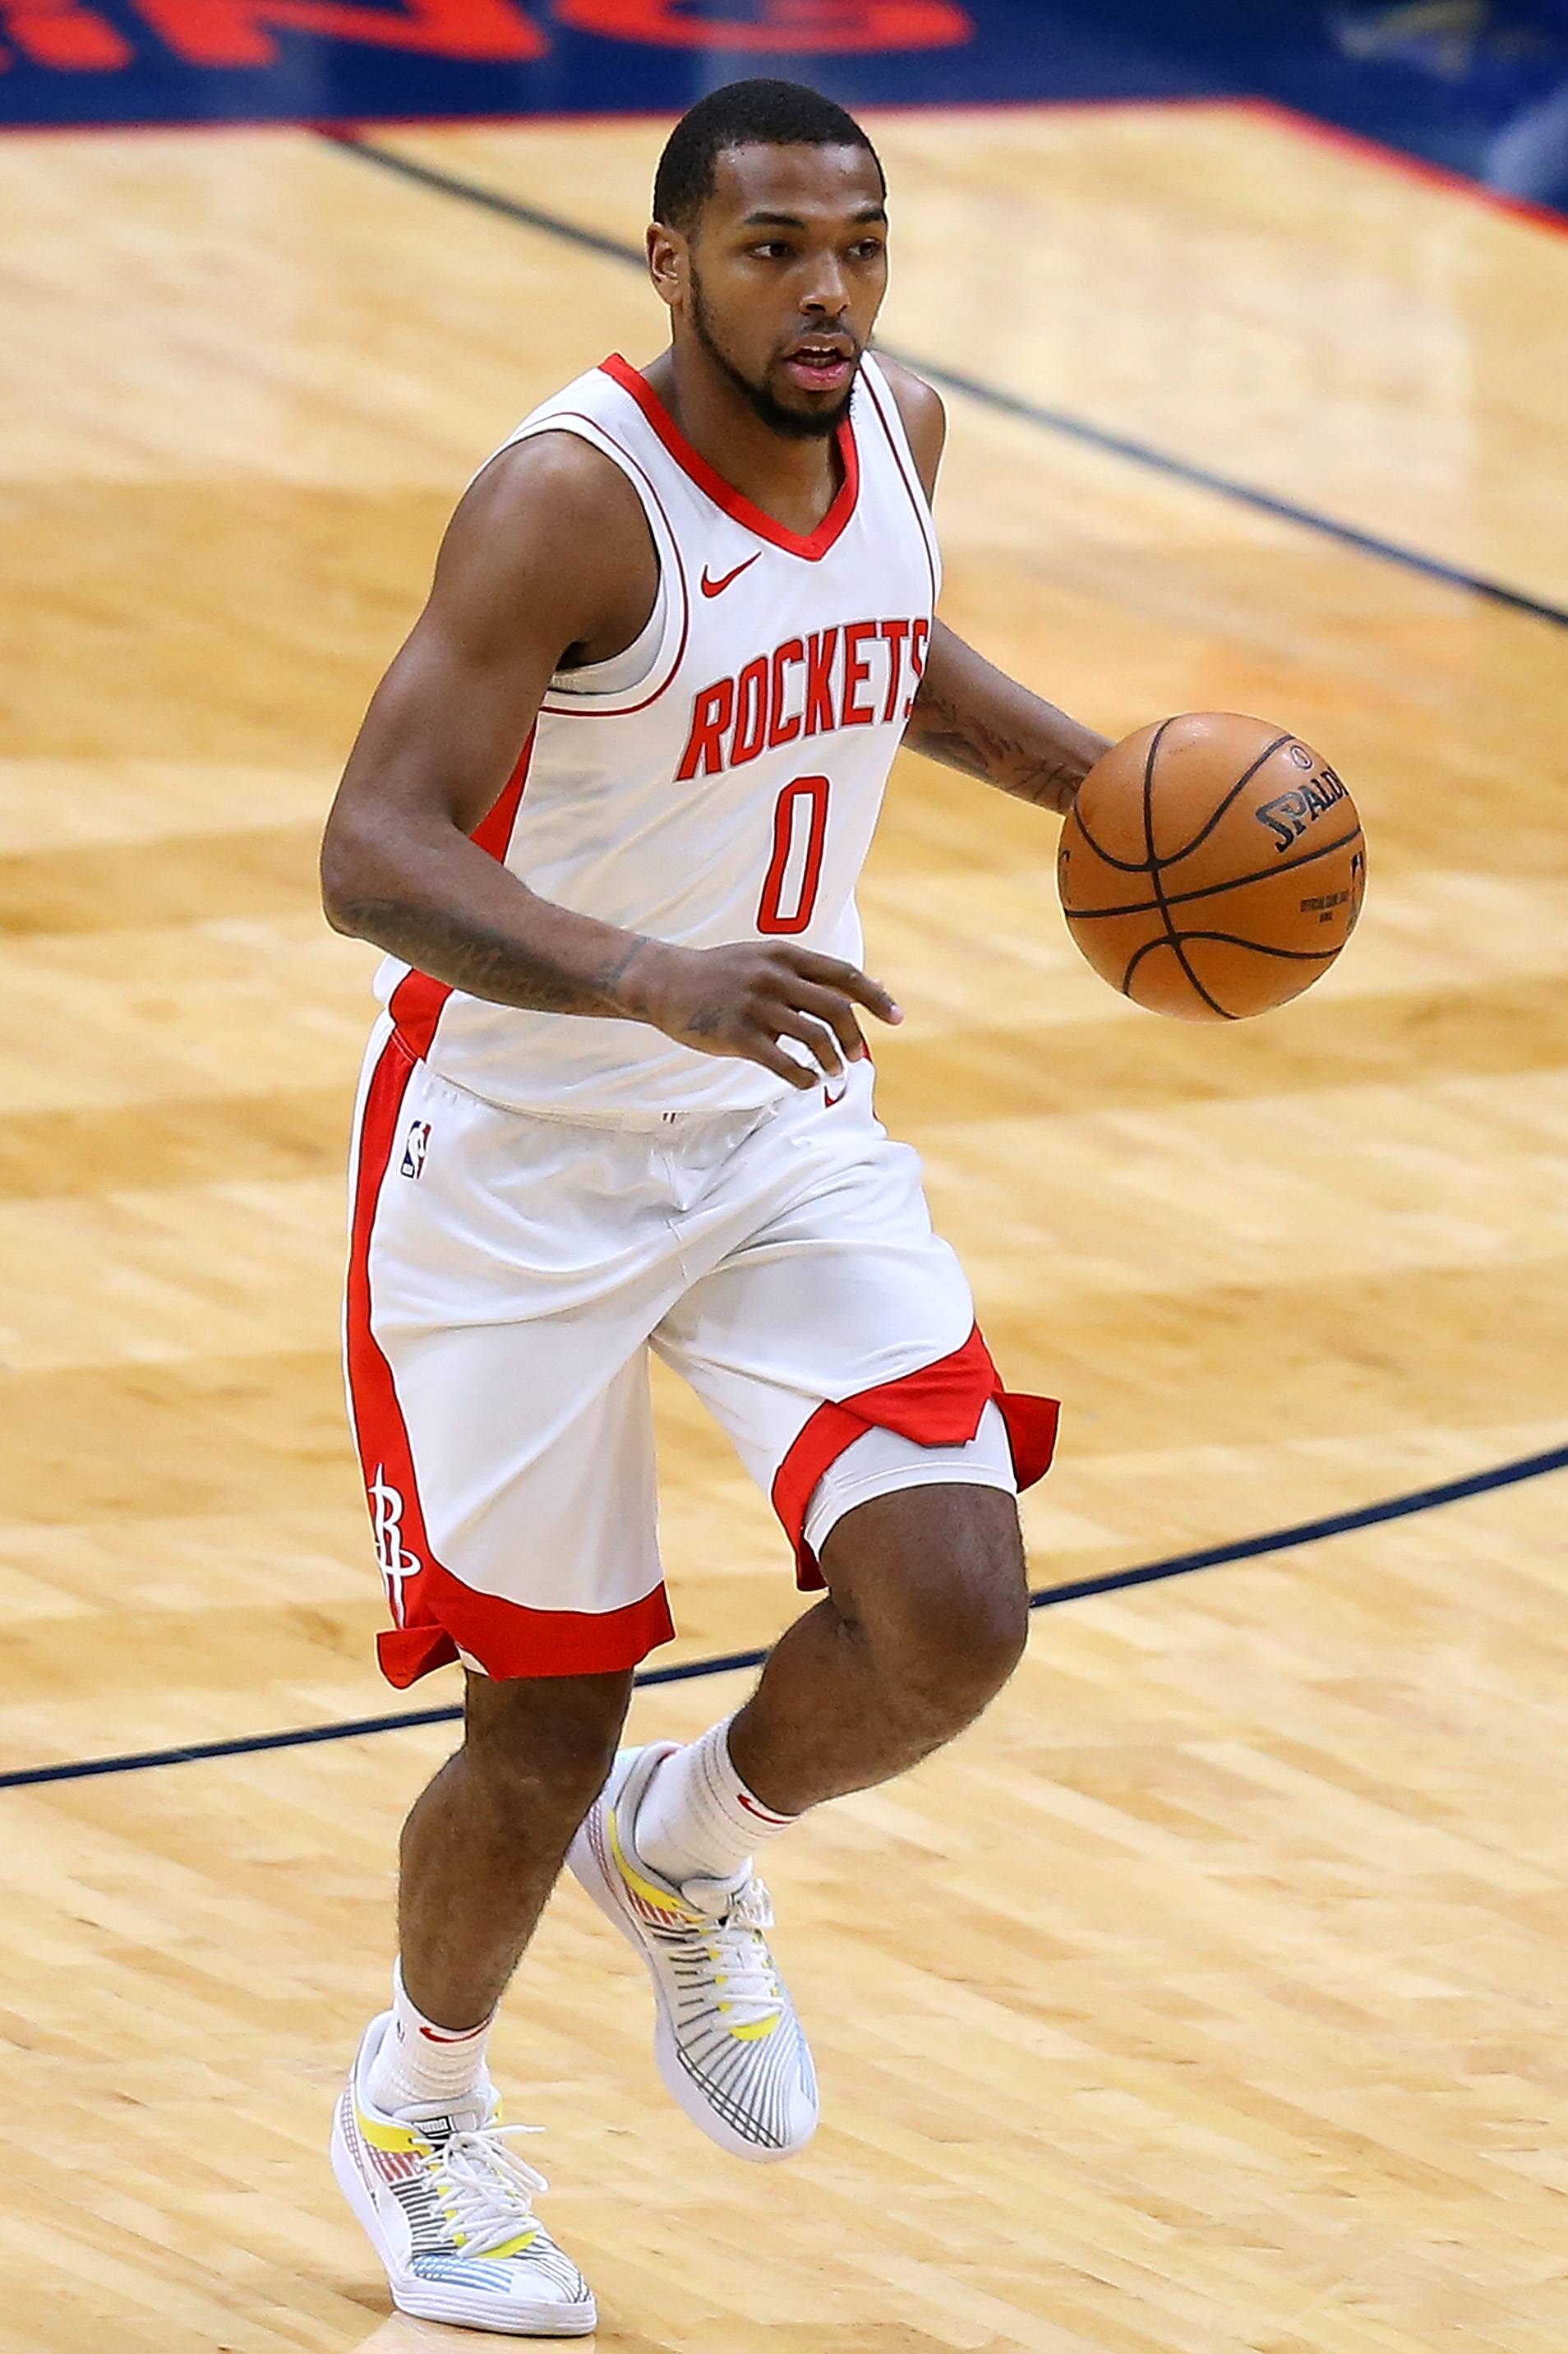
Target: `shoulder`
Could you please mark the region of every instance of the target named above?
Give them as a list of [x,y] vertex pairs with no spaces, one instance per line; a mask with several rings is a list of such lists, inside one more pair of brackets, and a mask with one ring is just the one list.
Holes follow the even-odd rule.
[[946,411],[938,392],[908,367],[878,352],[874,355],[897,406],[927,497],[933,493],[946,437]]
[[436,568],[436,599],[471,601],[500,610],[539,600],[567,621],[572,638],[601,618],[613,621],[626,606],[647,610],[657,583],[658,558],[642,503],[628,476],[606,453],[569,430],[552,430],[505,447],[488,462],[466,491],[448,527]]
[[600,449],[568,429],[542,431],[500,450],[471,483],[453,517],[452,530],[498,532],[525,543],[549,540],[557,561],[575,548],[575,534],[609,535],[623,554],[626,544],[646,546],[650,536],[641,499],[626,472]]

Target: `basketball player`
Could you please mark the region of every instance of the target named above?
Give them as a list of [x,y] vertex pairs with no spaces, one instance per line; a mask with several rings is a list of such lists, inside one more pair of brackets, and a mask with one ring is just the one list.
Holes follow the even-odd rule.
[[[455,1659],[467,1669],[465,1740],[415,1806],[405,1829],[393,2006],[368,2028],[334,2126],[334,2168],[407,2313],[526,2336],[591,2330],[593,2296],[531,2209],[542,2183],[500,2123],[485,2061],[491,2021],[564,1860],[650,1968],[662,2075],[687,2116],[739,2157],[777,2160],[801,2148],[818,2120],[810,2049],[764,1937],[772,1917],[752,1857],[809,1808],[900,1773],[969,1725],[1011,1675],[1027,1634],[1027,1589],[1015,1495],[1049,1460],[1055,1407],[1002,1391],[953,1253],[932,1234],[916,1157],[877,1123],[863,1022],[902,1019],[888,989],[864,972],[853,893],[900,741],[1051,811],[1063,811],[1105,741],[998,673],[932,617],[939,568],[930,504],[944,428],[937,394],[868,349],[888,273],[884,175],[865,133],[838,107],[791,83],[757,80],[706,97],[675,128],[659,166],[647,254],[673,343],[642,372],[613,356],[536,409],[467,491],[444,542],[429,605],[374,699],[327,827],[323,870],[330,920],[389,952],[357,1113],[347,1345],[352,1414],[393,1621],[379,1655],[396,1686]],[[775,1504],[815,1604],[781,1638],[747,1704],[694,1743],[616,1751],[636,1663],[673,1633],[657,1553],[648,1350],[689,1380]]]

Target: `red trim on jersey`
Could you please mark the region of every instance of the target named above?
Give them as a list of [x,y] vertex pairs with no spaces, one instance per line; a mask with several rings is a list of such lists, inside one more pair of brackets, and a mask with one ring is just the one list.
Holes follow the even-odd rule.
[[810,562],[820,561],[835,544],[850,522],[858,502],[860,473],[859,455],[852,425],[847,413],[835,435],[844,478],[823,520],[810,535],[800,535],[765,512],[722,477],[688,440],[646,379],[618,353],[602,361],[600,369],[633,398],[665,449],[712,501],[741,525],[787,552]]
[[[372,1330],[369,1269],[371,1241],[380,1193],[400,1129],[402,1108],[417,1065],[405,1040],[395,1033],[382,1052],[369,1083],[360,1124],[347,1289],[346,1358],[355,1439],[366,1487],[379,1493],[383,1519],[372,1497],[372,1523],[378,1526],[397,1625],[377,1636],[378,1660],[387,1681],[402,1690],[433,1669],[457,1661],[460,1648],[493,1677],[541,1677],[611,1672],[631,1667],[675,1631],[662,1584],[631,1605],[605,1614],[537,1610],[469,1588],[435,1558],[426,1526],[412,1450],[391,1367]],[[389,1494],[397,1498],[395,1517],[386,1504]]]
[[[411,1054],[422,1059],[429,1051],[442,1011],[453,991],[452,986],[411,968],[393,991],[387,1009],[398,1034]],[[500,862],[505,859],[526,783],[537,731],[531,731],[510,779],[470,838]]]
[[1035,1484],[1050,1468],[1061,1410],[1057,1401],[1006,1392],[977,1324],[961,1349],[925,1367],[842,1401],[823,1404],[808,1420],[781,1462],[771,1489],[772,1504],[796,1551],[798,1585],[808,1592],[825,1585],[818,1563],[804,1537],[804,1522],[813,1493],[825,1470],[872,1426],[890,1429],[925,1447],[961,1445],[974,1439],[986,1405],[995,1401],[1006,1424],[1015,1474],[1021,1491]]

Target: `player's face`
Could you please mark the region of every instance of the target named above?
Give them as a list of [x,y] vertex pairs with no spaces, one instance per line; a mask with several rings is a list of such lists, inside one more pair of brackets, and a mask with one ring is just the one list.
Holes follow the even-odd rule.
[[799,438],[832,433],[849,405],[853,381],[885,291],[887,220],[875,163],[860,147],[750,146],[731,150],[717,160],[715,189],[686,247],[674,306],[706,352],[775,430]]

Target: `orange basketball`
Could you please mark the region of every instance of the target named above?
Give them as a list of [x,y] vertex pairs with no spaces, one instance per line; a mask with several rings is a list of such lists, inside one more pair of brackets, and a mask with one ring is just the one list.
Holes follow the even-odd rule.
[[1128,736],[1105,755],[1086,778],[1062,832],[1057,874],[1062,904],[1075,943],[1101,977],[1148,1010],[1194,1021],[1234,1020],[1267,1011],[1301,993],[1330,967],[1347,941],[1360,913],[1365,880],[1365,843],[1355,806],[1336,771],[1294,735],[1263,721],[1234,715],[1202,714],[1177,716]]

